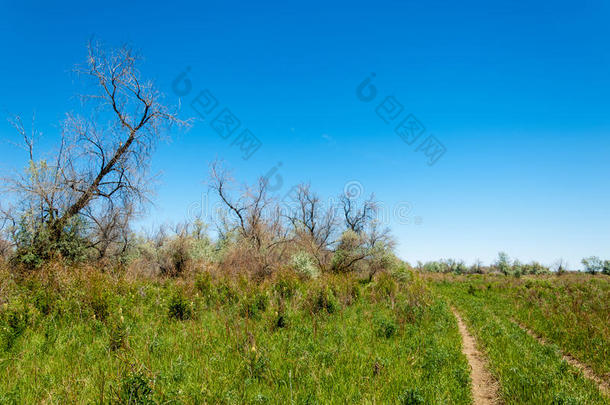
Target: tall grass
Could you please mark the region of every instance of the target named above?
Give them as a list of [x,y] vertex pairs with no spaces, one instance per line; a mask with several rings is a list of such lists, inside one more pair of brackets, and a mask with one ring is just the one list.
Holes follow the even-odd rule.
[[94,269],[64,269],[60,267],[16,280],[2,282],[4,302],[0,314],[3,346],[0,350],[0,403],[81,403],[85,402],[146,403],[359,403],[470,403],[468,366],[460,351],[460,339],[455,322],[444,302],[433,298],[422,282],[412,278],[400,281],[390,276],[377,277],[369,284],[349,275],[323,275],[316,279],[306,280],[291,272],[281,272],[258,284],[244,278],[201,272],[191,278],[134,280],[121,275],[102,274]]
[[493,278],[470,277],[466,279],[457,279],[437,281],[435,288],[461,311],[469,327],[482,346],[489,359],[492,372],[500,382],[502,399],[508,404],[598,404],[609,403],[608,399],[603,397],[593,383],[582,376],[580,372],[564,361],[557,346],[543,345],[520,328],[512,319],[510,308],[506,306],[506,301],[496,290],[505,284],[504,278],[497,277]]

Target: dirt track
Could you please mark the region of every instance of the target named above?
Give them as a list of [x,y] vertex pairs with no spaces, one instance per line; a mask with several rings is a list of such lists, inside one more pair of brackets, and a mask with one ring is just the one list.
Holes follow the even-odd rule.
[[468,332],[467,328],[459,314],[455,309],[452,309],[457,320],[459,331],[462,337],[462,349],[471,367],[472,391],[474,404],[501,404],[498,394],[498,384],[488,370],[487,366],[487,362],[484,355],[477,349],[475,340],[472,335]]

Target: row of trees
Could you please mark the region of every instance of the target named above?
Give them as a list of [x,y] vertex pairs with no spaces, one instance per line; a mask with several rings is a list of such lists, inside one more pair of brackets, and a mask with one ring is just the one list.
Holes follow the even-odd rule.
[[230,174],[216,161],[211,166],[211,186],[226,209],[220,215],[218,230],[221,240],[234,240],[240,248],[233,251],[234,255],[226,258],[225,265],[235,268],[251,267],[257,274],[266,275],[298,253],[306,255],[320,271],[346,272],[357,270],[367,270],[370,277],[379,270],[390,266],[397,260],[393,254],[394,243],[388,228],[382,228],[377,220],[378,205],[373,196],[362,202],[343,193],[335,203],[324,204],[320,196],[313,192],[309,184],[302,184],[297,187],[290,202],[284,205],[270,195],[267,181],[262,177],[254,187],[243,186],[234,196],[231,192],[233,181]]
[[532,274],[549,274],[551,269],[535,261],[527,264],[521,262],[517,259],[512,260],[506,253],[500,252],[496,261],[489,266],[485,266],[482,262],[478,260],[470,266],[467,266],[464,261],[460,260],[448,259],[423,263],[419,262],[416,269],[424,272],[439,273],[468,274],[479,274],[498,273],[506,275],[517,276]]
[[[500,252],[497,259],[489,266],[483,265],[481,261],[477,260],[473,265],[467,266],[463,260],[446,259],[424,263],[418,262],[416,268],[422,272],[439,273],[470,274],[481,274],[496,273],[513,276],[529,275],[550,274],[552,270],[559,274],[566,272],[566,263],[561,259],[554,263],[552,267],[545,266],[536,261],[529,263],[523,263],[517,259],[512,259],[504,252]],[[600,273],[610,275],[610,260],[602,260],[595,256],[584,258],[581,262],[585,271],[591,274],[595,274]]]
[[175,109],[163,104],[161,94],[150,81],[142,80],[137,64],[140,59],[128,46],[108,52],[96,43],[89,43],[86,65],[75,70],[95,91],[81,96],[82,112],[68,113],[62,124],[61,138],[56,151],[41,157],[37,149],[38,133],[33,129],[28,131],[19,116],[11,122],[23,139],[22,145],[29,155],[26,171],[3,178],[5,202],[0,209],[3,238],[0,242],[0,252],[19,266],[34,268],[58,256],[71,261],[94,260],[123,265],[135,257],[150,263],[161,273],[172,274],[183,272],[192,258],[202,256],[195,252],[216,252],[214,259],[228,269],[246,269],[259,276],[267,275],[298,253],[298,262],[322,271],[343,272],[366,268],[371,276],[390,262],[393,242],[387,229],[381,229],[375,220],[377,205],[372,197],[365,201],[357,201],[344,195],[336,205],[324,207],[319,197],[305,184],[298,187],[290,211],[280,211],[278,202],[270,195],[267,182],[263,177],[253,187],[244,187],[234,195],[231,191],[233,183],[230,173],[217,162],[211,165],[211,186],[226,208],[217,223],[218,237],[213,243],[207,235],[201,222],[180,225],[169,233],[165,227],[149,237],[138,237],[131,231],[130,224],[148,202],[151,180],[148,169],[151,154],[159,140],[165,138],[173,126],[188,126],[190,122],[179,119]]
[[[151,154],[159,141],[167,137],[173,127],[189,127],[190,121],[178,118],[177,109],[164,104],[162,96],[152,83],[143,79],[138,68],[139,57],[129,46],[108,51],[96,43],[89,43],[86,64],[75,69],[93,91],[80,96],[82,110],[66,114],[61,126],[61,136],[56,149],[43,155],[37,149],[39,134],[33,127],[28,130],[19,116],[11,122],[22,139],[21,145],[27,153],[28,163],[24,171],[7,176],[1,180],[3,201],[0,206],[0,256],[11,260],[15,265],[32,269],[56,257],[75,262],[89,260],[113,266],[135,263],[151,272],[173,275],[183,273],[196,260],[214,263],[227,271],[246,271],[258,277],[265,277],[280,267],[289,265],[309,276],[321,271],[345,272],[363,271],[371,278],[378,271],[398,266],[400,262],[393,253],[394,242],[387,228],[381,227],[377,217],[378,205],[372,196],[366,200],[357,200],[344,193],[336,202],[325,205],[307,183],[298,186],[289,205],[281,204],[271,195],[266,178],[260,178],[256,184],[237,189],[229,172],[217,161],[210,166],[210,186],[224,207],[216,222],[217,237],[212,241],[202,221],[178,225],[171,230],[164,226],[152,235],[138,236],[130,228],[133,219],[143,211],[149,199],[153,177],[149,172]],[[537,263],[525,265],[500,254],[498,261],[488,268],[478,263],[468,268],[460,261],[449,260],[419,264],[421,270],[434,272],[479,273],[497,271],[506,274],[540,274],[549,270]],[[610,270],[610,263],[596,258],[582,260],[587,270],[593,273]]]
[[194,263],[214,264],[226,271],[245,271],[257,277],[264,277],[288,265],[311,276],[319,272],[341,272],[362,271],[371,279],[376,272],[400,265],[393,253],[394,243],[388,228],[381,228],[376,218],[378,205],[373,196],[365,200],[358,200],[342,194],[333,204],[325,205],[307,183],[297,186],[292,202],[282,204],[270,194],[267,181],[262,177],[253,187],[245,185],[236,190],[234,181],[227,170],[217,161],[210,166],[210,186],[223,205],[223,209],[216,212],[216,238],[212,239],[207,226],[201,219],[171,227],[163,226],[150,235],[137,235],[129,229],[131,213],[103,222],[86,209],[65,227],[58,240],[53,240],[50,225],[46,221],[34,222],[29,212],[21,213],[21,218],[14,218],[15,225],[6,228],[14,249],[5,240],[6,252],[17,265],[35,268],[56,255],[71,261],[93,261],[114,266],[131,264],[148,269],[148,273],[176,275],[186,272]]

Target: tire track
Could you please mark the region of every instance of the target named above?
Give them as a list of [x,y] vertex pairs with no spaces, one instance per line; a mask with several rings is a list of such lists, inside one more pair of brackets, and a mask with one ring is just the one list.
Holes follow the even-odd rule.
[[452,307],[452,311],[457,321],[459,331],[462,337],[462,350],[467,359],[471,369],[473,403],[476,405],[501,404],[502,402],[499,397],[498,392],[498,383],[489,371],[486,358],[477,348],[475,339],[469,332],[464,322],[458,312]]
[[[579,370],[585,377],[594,382],[602,394],[610,398],[610,384],[599,377],[591,367],[581,362],[572,356],[560,350],[563,359],[569,364]],[[514,319],[511,321],[533,338],[537,340],[541,344],[546,345],[550,344],[545,339],[524,325]]]

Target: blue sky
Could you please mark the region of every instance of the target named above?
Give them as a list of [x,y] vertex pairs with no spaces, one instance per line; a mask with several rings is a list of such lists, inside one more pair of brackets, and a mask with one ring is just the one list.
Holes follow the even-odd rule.
[[[240,180],[251,181],[281,163],[278,172],[284,182],[280,194],[299,182],[308,182],[325,197],[337,196],[348,182],[357,181],[367,194],[373,191],[391,214],[409,203],[408,223],[389,214],[401,257],[412,262],[447,257],[491,261],[501,249],[525,262],[534,259],[550,264],[560,257],[576,268],[582,256],[595,255],[610,258],[609,160],[610,142],[610,3],[601,1],[567,2],[450,2],[446,1],[410,2],[153,2],[126,4],[120,2],[51,4],[23,2],[2,2],[0,17],[0,95],[0,113],[29,115],[35,111],[44,146],[54,143],[64,113],[75,109],[76,82],[69,70],[84,60],[86,43],[93,35],[112,47],[127,42],[145,55],[144,74],[154,79],[171,103],[179,101],[171,83],[187,68],[192,90],[180,98],[184,117],[197,117],[189,103],[205,88],[218,100],[217,111],[228,107],[247,129],[261,141],[262,147],[246,161],[232,140],[224,140],[211,128],[210,121],[197,121],[190,131],[173,135],[171,143],[160,143],[152,168],[162,173],[154,205],[144,225],[182,221],[206,192],[207,164],[216,157],[224,159]],[[410,146],[394,132],[397,122],[412,113],[427,131]],[[4,141],[0,150],[0,169],[23,167],[25,155]],[[447,150],[432,167],[417,146],[432,134]],[[400,115],[388,125],[378,116],[375,108],[390,95],[404,107]],[[373,72],[377,97],[368,103],[357,98],[356,87]],[[15,139],[15,133],[2,121],[0,139]]]

